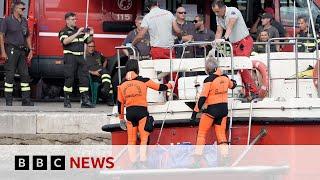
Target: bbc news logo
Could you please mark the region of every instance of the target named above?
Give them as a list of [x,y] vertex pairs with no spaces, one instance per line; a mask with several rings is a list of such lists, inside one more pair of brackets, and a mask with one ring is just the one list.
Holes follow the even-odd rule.
[[[15,170],[66,170],[66,157],[64,156],[50,156],[40,155],[37,155],[33,156],[15,156]],[[114,168],[114,158],[112,157],[70,157],[69,160],[69,166],[67,166],[71,169],[110,169]]]

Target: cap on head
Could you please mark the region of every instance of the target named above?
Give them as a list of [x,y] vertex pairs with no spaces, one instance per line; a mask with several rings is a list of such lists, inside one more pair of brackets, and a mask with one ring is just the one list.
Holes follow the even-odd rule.
[[272,19],[273,18],[272,14],[268,13],[263,13],[261,17],[263,19]]

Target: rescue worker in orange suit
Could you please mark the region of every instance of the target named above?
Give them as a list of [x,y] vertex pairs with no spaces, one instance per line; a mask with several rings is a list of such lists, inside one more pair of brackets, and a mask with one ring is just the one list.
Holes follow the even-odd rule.
[[[253,47],[253,40],[249,33],[248,29],[241,13],[237,8],[233,7],[227,7],[222,0],[213,0],[212,5],[212,10],[216,15],[217,25],[217,29],[215,37],[216,41],[217,42],[221,41],[228,40],[232,43],[234,56],[245,56],[250,57]],[[246,97],[250,100],[258,96],[259,90],[254,82],[253,78],[251,76],[250,71],[246,69],[242,69],[240,72],[243,83],[244,81],[246,92]],[[223,38],[221,40],[224,28],[226,31]]]
[[72,12],[65,13],[66,26],[59,32],[59,38],[63,46],[64,60],[64,74],[65,78],[64,91],[64,108],[71,108],[70,96],[73,91],[73,85],[75,77],[75,74],[77,74],[79,78],[79,90],[81,94],[81,108],[91,108],[95,107],[91,104],[88,93],[89,87],[88,89],[89,83],[89,73],[86,62],[84,59],[84,43],[87,43],[91,41],[93,36],[93,29],[84,28],[82,27],[80,28],[76,27],[76,14]]
[[[148,78],[146,78],[139,76],[139,68],[137,60],[132,59],[127,62],[125,67],[126,73],[125,79],[118,87],[118,110],[120,122],[122,129],[127,129],[128,139],[128,145],[136,145],[137,141],[137,133],[140,132],[140,145],[147,145],[148,139],[150,133],[145,130],[145,126],[147,125],[148,121],[149,114],[147,108],[147,89],[150,88],[159,91],[165,91],[174,87],[172,81],[167,84],[159,84],[154,82]],[[141,149],[140,150],[140,162],[143,163],[146,161],[146,147]],[[132,162],[137,162],[134,156],[136,150],[129,148],[129,152],[130,158]],[[124,118],[124,108],[126,107],[126,121]]]
[[[203,146],[206,142],[206,137],[208,132],[214,122],[214,125],[217,142],[222,147],[227,147],[226,145],[228,144],[226,136],[226,127],[228,111],[228,89],[234,89],[237,85],[235,80],[229,79],[227,75],[223,74],[218,67],[218,61],[214,57],[210,56],[206,62],[205,67],[206,72],[209,76],[204,80],[203,88],[201,94],[192,114],[191,118],[191,122],[194,123],[197,115],[204,106],[205,108],[201,116],[200,120],[198,133],[197,137],[195,155],[197,156],[201,156],[203,151]],[[225,155],[225,151],[223,155]]]

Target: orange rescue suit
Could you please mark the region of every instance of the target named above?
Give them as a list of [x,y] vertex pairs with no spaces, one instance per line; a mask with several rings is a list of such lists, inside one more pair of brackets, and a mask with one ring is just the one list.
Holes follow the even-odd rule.
[[[126,107],[127,130],[128,134],[128,145],[135,145],[136,143],[137,131],[141,132],[140,133],[141,145],[146,145],[148,140],[149,132],[145,131],[144,129],[146,122],[147,118],[149,114],[147,110],[147,89],[149,88],[160,91],[165,91],[168,89],[172,89],[172,84],[160,84],[153,81],[148,78],[142,77],[133,72],[128,72],[125,81],[121,83],[118,87],[118,111],[120,119],[124,119],[124,107]],[[129,73],[130,77],[127,77]]]
[[[195,108],[191,119],[195,119],[197,114],[203,106],[206,107],[201,116],[200,120],[199,129],[197,137],[197,145],[204,145],[206,141],[206,136],[209,130],[214,122],[215,131],[218,144],[222,144],[227,143],[226,134],[225,135],[227,117],[228,113],[228,104],[227,106],[228,98],[228,88],[233,89],[236,87],[236,83],[234,80],[230,80],[227,75],[223,74],[219,68],[215,73],[210,74],[204,81],[203,89],[200,96]],[[201,154],[203,149],[199,150],[198,154]]]

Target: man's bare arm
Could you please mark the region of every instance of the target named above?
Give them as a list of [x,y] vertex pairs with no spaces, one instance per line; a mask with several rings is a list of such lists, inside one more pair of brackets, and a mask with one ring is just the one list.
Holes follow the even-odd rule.
[[143,39],[148,30],[147,28],[142,28],[139,32],[134,39],[132,43],[133,47],[135,45]]
[[0,32],[0,40],[1,52],[4,52],[5,48],[4,47],[4,34]]
[[225,36],[224,36],[227,40],[229,38],[231,33],[232,33],[232,30],[237,20],[236,18],[230,18],[228,25],[227,23],[226,33],[225,31]]
[[221,39],[223,32],[223,28],[222,27],[218,25],[217,28],[216,34],[215,35],[215,39]]
[[32,49],[32,39],[31,35],[29,35],[26,40],[27,42],[27,47],[30,49]]

